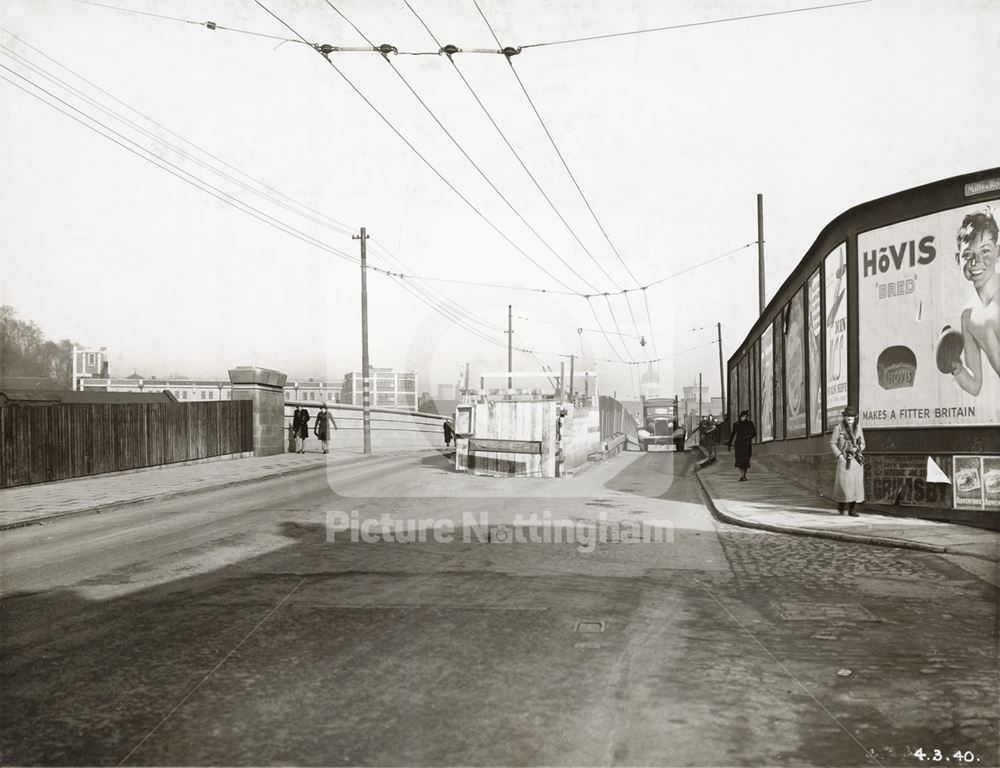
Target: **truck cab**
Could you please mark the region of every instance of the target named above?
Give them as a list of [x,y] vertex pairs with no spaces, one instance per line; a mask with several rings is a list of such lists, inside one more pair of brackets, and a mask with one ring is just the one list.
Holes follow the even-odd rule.
[[667,450],[684,450],[684,430],[678,419],[678,399],[674,398],[648,398],[643,401],[642,414],[642,425],[638,437],[640,449],[644,451],[648,450],[650,445],[662,446]]

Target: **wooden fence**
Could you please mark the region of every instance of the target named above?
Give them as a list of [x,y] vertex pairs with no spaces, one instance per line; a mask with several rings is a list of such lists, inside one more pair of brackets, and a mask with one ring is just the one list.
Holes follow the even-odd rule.
[[195,403],[60,404],[0,407],[0,488],[10,487],[253,451],[253,404],[248,400]]

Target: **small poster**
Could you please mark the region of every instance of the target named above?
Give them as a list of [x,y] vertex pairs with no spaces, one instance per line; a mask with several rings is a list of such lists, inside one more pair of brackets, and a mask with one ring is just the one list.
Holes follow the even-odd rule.
[[987,509],[1000,510],[1000,456],[989,456],[982,459],[983,464],[984,508]]
[[978,456],[953,456],[953,506],[957,509],[984,509],[983,458]]

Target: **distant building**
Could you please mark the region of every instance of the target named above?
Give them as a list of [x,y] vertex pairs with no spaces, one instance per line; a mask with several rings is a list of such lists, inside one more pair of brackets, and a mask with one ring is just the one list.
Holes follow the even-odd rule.
[[94,349],[85,349],[74,346],[72,351],[71,372],[71,387],[74,391],[83,389],[82,383],[86,380],[95,377],[108,378],[108,365],[106,347],[102,347]]
[[219,380],[159,379],[155,377],[147,378],[135,373],[125,378],[85,378],[80,380],[80,390],[85,391],[156,393],[169,392],[180,402],[211,400],[232,400],[232,386],[228,379]]
[[325,403],[329,405],[340,403],[343,386],[341,381],[316,381],[311,378],[305,381],[287,381],[284,389],[286,402],[296,402]]
[[649,362],[646,372],[641,375],[640,380],[641,395],[647,398],[655,398],[661,396],[660,377],[653,369],[652,362]]
[[[704,385],[701,389],[701,401],[700,406],[702,416],[714,415],[721,418],[723,412],[722,397],[710,397],[710,388]],[[699,411],[699,386],[682,387],[683,399],[681,406],[681,412],[697,415]]]
[[[82,378],[80,390],[111,392],[169,392],[181,402],[212,400],[232,400],[232,386],[230,380],[189,379],[145,377],[136,372],[125,378]],[[339,404],[342,385],[338,383],[310,380],[304,381],[288,381],[284,387],[285,401]]]
[[458,386],[454,384],[439,384],[437,388],[437,400],[457,400],[459,395]]
[[[396,372],[389,368],[379,368],[371,367],[371,398],[370,403],[372,407],[417,410],[417,374],[413,372]],[[345,374],[341,394],[341,403],[363,406],[362,372],[350,372]]]

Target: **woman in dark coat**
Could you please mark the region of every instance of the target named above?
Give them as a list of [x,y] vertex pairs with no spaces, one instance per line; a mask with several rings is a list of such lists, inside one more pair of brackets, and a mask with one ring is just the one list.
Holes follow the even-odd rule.
[[730,449],[736,443],[735,466],[741,470],[740,481],[746,481],[752,453],[752,443],[757,435],[755,426],[749,418],[749,413],[746,409],[739,413],[739,419],[733,428],[728,445]]
[[304,449],[305,441],[308,436],[308,425],[310,418],[307,408],[295,409],[292,426],[293,433],[296,443],[296,453],[304,453]]

